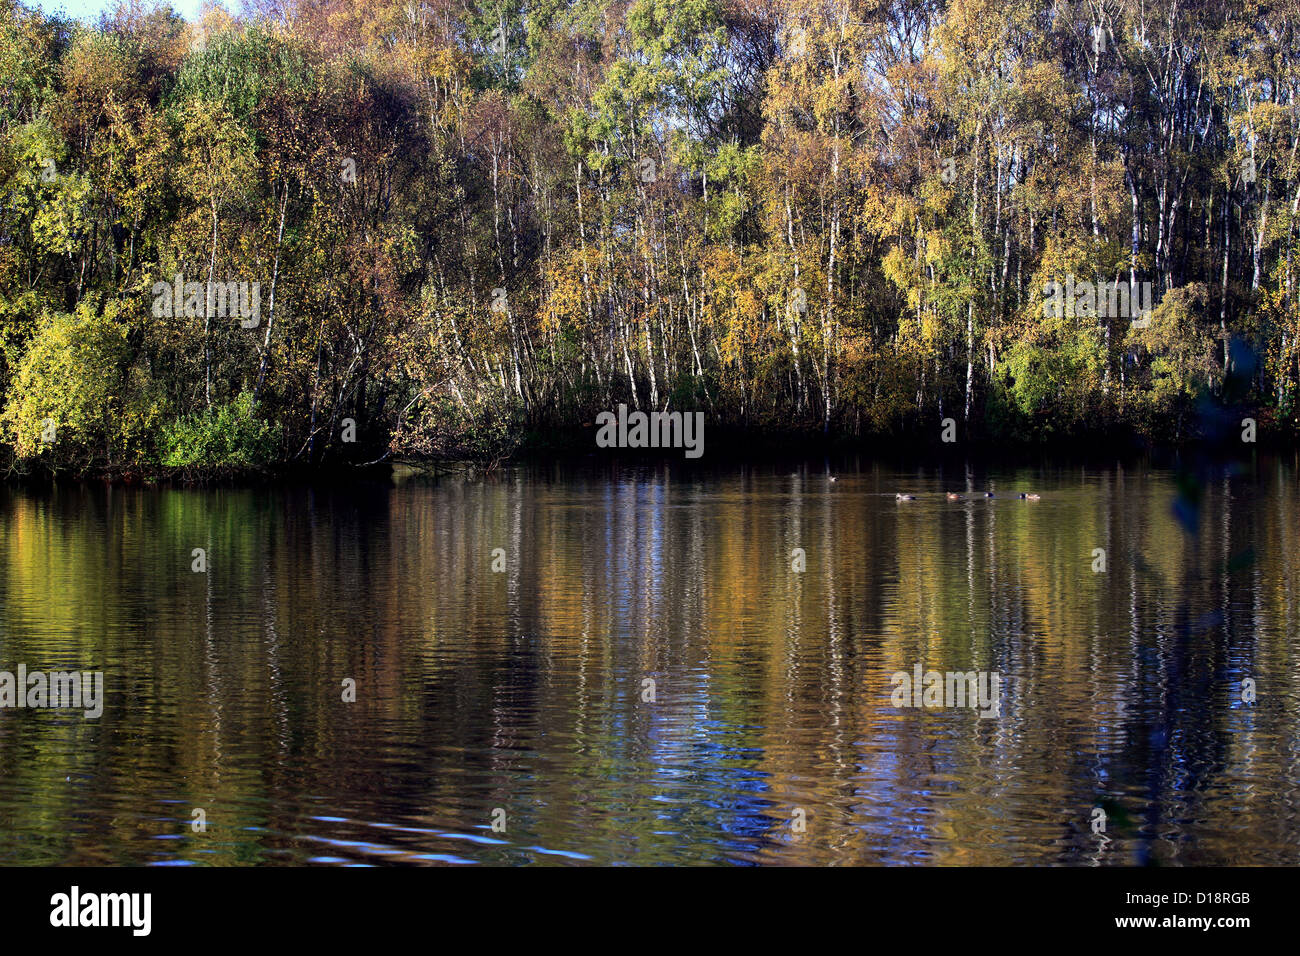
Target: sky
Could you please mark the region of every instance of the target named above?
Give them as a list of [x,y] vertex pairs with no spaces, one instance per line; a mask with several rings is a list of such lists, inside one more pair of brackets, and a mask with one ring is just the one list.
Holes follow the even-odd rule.
[[[101,13],[113,9],[116,5],[116,0],[24,0],[26,5],[39,8],[48,13],[62,10],[69,16],[81,19],[94,19]],[[171,6],[188,20],[195,20],[203,0],[170,0]]]

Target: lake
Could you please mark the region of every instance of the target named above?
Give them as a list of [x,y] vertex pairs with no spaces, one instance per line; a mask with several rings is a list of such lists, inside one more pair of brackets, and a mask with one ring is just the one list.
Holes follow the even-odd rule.
[[[1296,457],[1260,457],[1230,471],[1131,464],[907,467],[855,459],[726,465],[590,460],[350,486],[182,489],[75,485],[0,489],[0,670],[103,672],[102,715],[52,708],[0,708],[0,861],[8,864],[347,865],[1295,864],[1300,861],[1300,600],[1300,484]],[[899,680],[933,672],[998,676],[998,714],[944,698],[934,706],[899,705]]]

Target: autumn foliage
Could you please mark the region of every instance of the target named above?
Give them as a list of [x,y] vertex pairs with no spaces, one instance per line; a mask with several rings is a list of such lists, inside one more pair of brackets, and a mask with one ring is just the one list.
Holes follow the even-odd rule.
[[[1173,441],[1197,435],[1206,402],[1252,409],[1281,433],[1297,422],[1300,323],[1294,293],[1300,203],[1300,3],[1117,0],[1039,5],[1013,0],[422,0],[257,0],[236,17],[215,6],[189,24],[166,8],[127,3],[90,26],[0,1],[0,440],[11,463],[83,468],[139,463],[232,464],[214,449],[238,447],[237,464],[360,462],[394,456],[501,455],[527,436],[579,429],[619,403],[646,410],[704,411],[710,424],[774,433],[935,437],[948,417],[971,439],[1002,441],[1124,432]],[[256,327],[213,315],[154,315],[154,286],[179,274],[201,282],[258,282],[261,308]],[[1043,287],[1065,280],[1151,283],[1156,307],[1147,317],[1046,314]],[[248,440],[219,441],[226,422]]]

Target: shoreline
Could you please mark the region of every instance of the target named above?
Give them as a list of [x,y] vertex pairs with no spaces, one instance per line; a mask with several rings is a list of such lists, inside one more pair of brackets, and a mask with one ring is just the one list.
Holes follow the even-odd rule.
[[598,448],[590,427],[523,441],[513,454],[494,460],[467,458],[385,458],[359,463],[332,461],[312,465],[280,463],[258,468],[204,467],[170,468],[147,463],[52,470],[39,464],[22,474],[11,467],[3,479],[4,485],[46,487],[64,484],[100,483],[115,487],[261,487],[269,485],[341,485],[379,483],[457,475],[488,475],[509,467],[567,464],[598,465],[676,465],[705,474],[721,465],[783,463],[821,459],[827,463],[855,459],[923,467],[966,466],[979,468],[1024,466],[1044,463],[1089,465],[1142,462],[1152,466],[1215,468],[1246,464],[1262,453],[1273,456],[1300,449],[1288,435],[1269,440],[1265,433],[1254,444],[1202,438],[1158,445],[1131,435],[1099,435],[1034,442],[1001,442],[985,439],[947,444],[888,436],[858,438],[716,428],[704,457],[688,459],[681,448]]

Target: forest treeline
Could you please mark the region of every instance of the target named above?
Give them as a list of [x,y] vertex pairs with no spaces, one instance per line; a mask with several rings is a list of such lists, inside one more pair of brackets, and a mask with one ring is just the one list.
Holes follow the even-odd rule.
[[[1300,174],[1300,2],[948,0],[253,0],[234,15],[210,5],[192,25],[166,7],[127,3],[87,25],[0,0],[0,439],[8,468],[227,467],[372,461],[389,456],[501,456],[530,434],[580,430],[620,402],[644,410],[704,411],[708,425],[774,434],[933,437],[950,418],[959,440],[1040,440],[1126,432],[1162,442],[1195,437],[1210,405],[1249,408],[1263,433],[1294,435],[1300,370],[1295,280]],[[1149,290],[1150,312],[1115,307],[1114,285]]]

